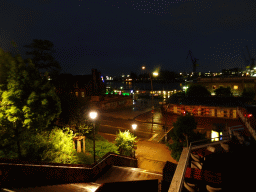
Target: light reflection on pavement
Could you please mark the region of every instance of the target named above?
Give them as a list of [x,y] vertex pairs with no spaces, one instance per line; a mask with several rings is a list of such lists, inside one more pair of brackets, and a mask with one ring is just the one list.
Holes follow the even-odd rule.
[[32,187],[15,189],[2,188],[4,189],[0,190],[2,192],[60,192],[58,191],[65,192],[92,192],[96,191],[101,184],[94,183],[90,182],[91,183],[75,183],[69,184],[53,185],[37,187]]

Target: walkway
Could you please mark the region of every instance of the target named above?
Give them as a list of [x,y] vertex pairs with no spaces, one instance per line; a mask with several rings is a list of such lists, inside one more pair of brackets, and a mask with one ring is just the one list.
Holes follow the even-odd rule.
[[[149,171],[157,173],[162,174],[163,168],[167,160],[168,161],[177,164],[176,160],[175,160],[171,157],[171,153],[167,146],[163,144],[157,142],[143,141],[138,141],[137,144],[136,156],[138,160],[138,167]],[[115,142],[115,135],[113,135],[102,133],[98,133],[106,139],[111,142]]]

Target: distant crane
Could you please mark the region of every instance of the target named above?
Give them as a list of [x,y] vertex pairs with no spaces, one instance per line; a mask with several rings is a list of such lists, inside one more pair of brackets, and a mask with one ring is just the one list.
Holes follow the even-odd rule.
[[197,62],[199,59],[194,58],[192,55],[192,53],[190,49],[186,59],[188,59],[189,55],[190,55],[193,66],[193,72],[195,75],[196,71],[196,67],[200,65],[197,64]]

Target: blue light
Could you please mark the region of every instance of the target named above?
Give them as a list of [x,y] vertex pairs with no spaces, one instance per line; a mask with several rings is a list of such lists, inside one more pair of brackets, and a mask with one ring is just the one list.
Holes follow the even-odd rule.
[[102,82],[104,82],[104,80],[103,76],[101,76]]

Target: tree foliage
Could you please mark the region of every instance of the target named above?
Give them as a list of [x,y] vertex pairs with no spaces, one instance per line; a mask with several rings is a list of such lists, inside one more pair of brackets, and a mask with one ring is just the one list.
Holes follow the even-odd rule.
[[175,72],[166,70],[161,70],[159,74],[159,78],[163,80],[161,81],[168,82],[172,82],[176,81],[176,78],[180,77],[178,76],[180,75]]
[[176,93],[172,95],[171,96],[168,100],[169,103],[176,103],[180,104],[185,97],[185,92],[180,92]]
[[197,122],[196,122],[194,117],[188,113],[187,112],[185,116],[180,116],[177,120],[177,121],[173,123],[173,128],[170,132],[169,134],[173,142],[172,144],[168,144],[169,149],[171,150],[171,154],[173,158],[177,161],[178,161],[182,151],[185,146],[189,145],[189,143],[195,141],[205,139],[205,134],[197,133],[196,134],[194,130],[195,130],[197,126]]
[[60,64],[54,59],[53,54],[55,52],[54,49],[54,44],[50,41],[49,40],[33,39],[33,41],[31,44],[23,46],[26,48],[28,48],[32,50],[33,51],[27,51],[26,54],[30,56],[30,55],[34,57],[32,57],[32,62],[34,63],[36,68],[40,71],[45,72],[45,71],[49,72],[50,76],[55,76],[59,74],[61,69]]
[[55,93],[54,89],[50,83],[46,78],[42,78],[37,70],[31,60],[29,60],[27,65],[20,56],[12,57],[8,54],[4,53],[0,48],[0,53],[1,61],[0,65],[5,67],[7,70],[7,75],[3,80],[0,86],[0,119],[1,131],[0,140],[4,140],[0,147],[4,148],[3,143],[6,147],[12,145],[14,139],[17,144],[19,157],[21,157],[21,144],[23,140],[22,134],[29,130],[32,134],[33,133],[46,129],[55,118],[60,114],[61,110],[59,99]]
[[233,96],[232,91],[231,93],[231,88],[230,87],[224,88],[225,87],[221,87],[219,88],[214,91],[216,95],[217,96],[224,97],[228,97]]
[[204,97],[211,96],[211,94],[204,86],[195,84],[190,86],[189,86],[186,92],[186,96],[191,97]]
[[116,146],[117,146],[119,151],[121,155],[132,156],[133,153],[135,149],[133,148],[136,147],[136,139],[137,137],[130,133],[128,129],[128,131],[121,132],[119,129],[119,133],[117,133],[115,141]]
[[252,88],[244,88],[244,89],[241,96],[247,99],[252,100],[255,98],[255,90]]

